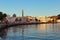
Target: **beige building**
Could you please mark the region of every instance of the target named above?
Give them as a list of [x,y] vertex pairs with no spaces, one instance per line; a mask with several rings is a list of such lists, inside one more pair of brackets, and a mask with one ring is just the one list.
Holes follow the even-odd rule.
[[39,22],[46,22],[46,16],[39,16],[35,17],[39,20],[41,21]]
[[60,19],[58,19],[57,22],[60,23]]

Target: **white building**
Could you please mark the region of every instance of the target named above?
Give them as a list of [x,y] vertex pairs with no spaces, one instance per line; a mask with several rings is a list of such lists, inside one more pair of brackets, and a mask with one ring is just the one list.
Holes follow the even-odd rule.
[[16,17],[7,17],[8,22],[12,22],[10,23],[15,22]]

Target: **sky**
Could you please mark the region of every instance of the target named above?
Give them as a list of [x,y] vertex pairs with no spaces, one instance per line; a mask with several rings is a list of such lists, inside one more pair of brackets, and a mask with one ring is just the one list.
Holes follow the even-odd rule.
[[20,16],[21,16],[22,10],[23,8],[24,12],[24,15],[27,16],[47,16],[56,15],[60,14],[60,0],[0,0],[0,11],[9,15],[17,14],[15,15]]

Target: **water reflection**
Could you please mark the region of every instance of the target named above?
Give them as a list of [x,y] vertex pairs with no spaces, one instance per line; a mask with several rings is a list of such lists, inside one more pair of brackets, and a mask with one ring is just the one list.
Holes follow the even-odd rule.
[[14,34],[15,33],[17,32],[17,28],[15,26],[13,29]]
[[22,24],[22,40],[24,40],[24,26]]
[[3,40],[1,39],[5,40],[7,35],[7,31],[9,30],[6,29],[2,29],[4,30],[0,30],[0,40]]
[[42,32],[40,33],[45,33],[46,31],[46,27],[47,29],[46,24],[41,24],[39,25],[38,26],[38,30]]
[[57,24],[44,24],[32,25],[23,25],[7,28],[9,29],[5,29],[1,31],[0,30],[0,35],[1,39],[6,40],[58,40],[59,39],[60,40],[60,24],[59,23]]
[[38,30],[39,30],[44,33],[50,33],[58,31],[58,25],[56,24],[41,24],[39,25],[38,26]]

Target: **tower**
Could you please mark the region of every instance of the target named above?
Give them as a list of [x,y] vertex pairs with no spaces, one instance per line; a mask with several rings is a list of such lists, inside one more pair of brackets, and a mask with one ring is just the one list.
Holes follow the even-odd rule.
[[22,18],[24,16],[24,12],[22,8]]
[[24,12],[22,8],[22,23],[24,23]]

